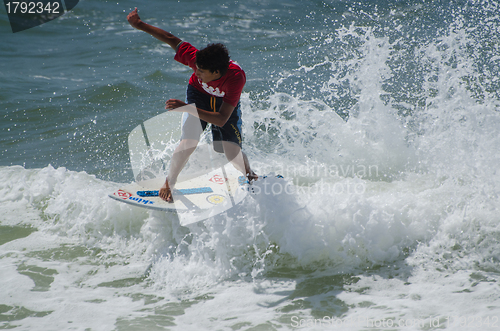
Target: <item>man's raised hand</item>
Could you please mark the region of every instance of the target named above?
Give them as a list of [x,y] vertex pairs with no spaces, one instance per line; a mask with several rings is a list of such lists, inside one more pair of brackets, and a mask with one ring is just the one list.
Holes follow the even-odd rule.
[[140,18],[137,11],[137,6],[133,11],[128,14],[127,19],[131,26],[135,28],[138,28],[140,23],[141,23],[141,19]]

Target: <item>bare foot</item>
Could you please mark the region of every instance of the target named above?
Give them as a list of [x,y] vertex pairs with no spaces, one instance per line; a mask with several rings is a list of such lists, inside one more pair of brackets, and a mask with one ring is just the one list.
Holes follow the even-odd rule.
[[250,184],[252,181],[256,181],[259,177],[255,172],[251,171],[251,172],[247,174],[247,179]]
[[163,200],[168,202],[173,203],[173,199],[172,194],[168,181],[168,179],[166,179],[165,183],[161,188],[159,191],[159,195]]

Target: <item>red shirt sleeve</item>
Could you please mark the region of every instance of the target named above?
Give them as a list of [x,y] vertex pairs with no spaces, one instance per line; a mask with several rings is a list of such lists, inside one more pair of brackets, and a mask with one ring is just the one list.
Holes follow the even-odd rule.
[[195,71],[196,71],[196,52],[198,51],[195,47],[190,44],[186,42],[182,42],[178,47],[174,60],[175,60],[181,63],[190,67]]

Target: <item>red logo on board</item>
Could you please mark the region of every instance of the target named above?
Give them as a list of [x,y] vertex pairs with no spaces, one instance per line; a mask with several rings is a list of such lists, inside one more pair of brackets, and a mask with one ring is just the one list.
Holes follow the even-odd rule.
[[132,193],[119,189],[118,191],[114,193],[116,195],[121,198],[125,200],[131,197],[132,195]]
[[228,179],[221,176],[216,174],[217,175],[215,175],[211,178],[208,180],[216,184],[222,184]]

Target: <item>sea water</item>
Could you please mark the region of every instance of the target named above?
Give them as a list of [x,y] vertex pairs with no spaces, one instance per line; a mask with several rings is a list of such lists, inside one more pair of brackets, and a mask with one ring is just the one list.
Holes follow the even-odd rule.
[[[0,78],[1,126],[0,141],[0,329],[37,330],[495,330],[500,329],[500,197],[500,5],[495,0],[429,1],[151,1],[143,3],[85,0],[59,19],[13,34],[5,11],[0,12]],[[225,42],[232,58],[244,68],[248,79],[242,97],[244,150],[257,174],[280,173],[288,184],[271,179],[254,183],[260,191],[229,211],[184,228],[173,215],[132,207],[108,198],[108,193],[133,180],[126,137],[136,125],[164,111],[164,101],[170,98],[184,99],[190,69],[175,62],[170,47],[128,25],[125,15],[137,5],[142,18],[201,48],[210,42]],[[166,146],[173,147],[179,136],[166,131]],[[172,113],[173,127],[179,119]]]

